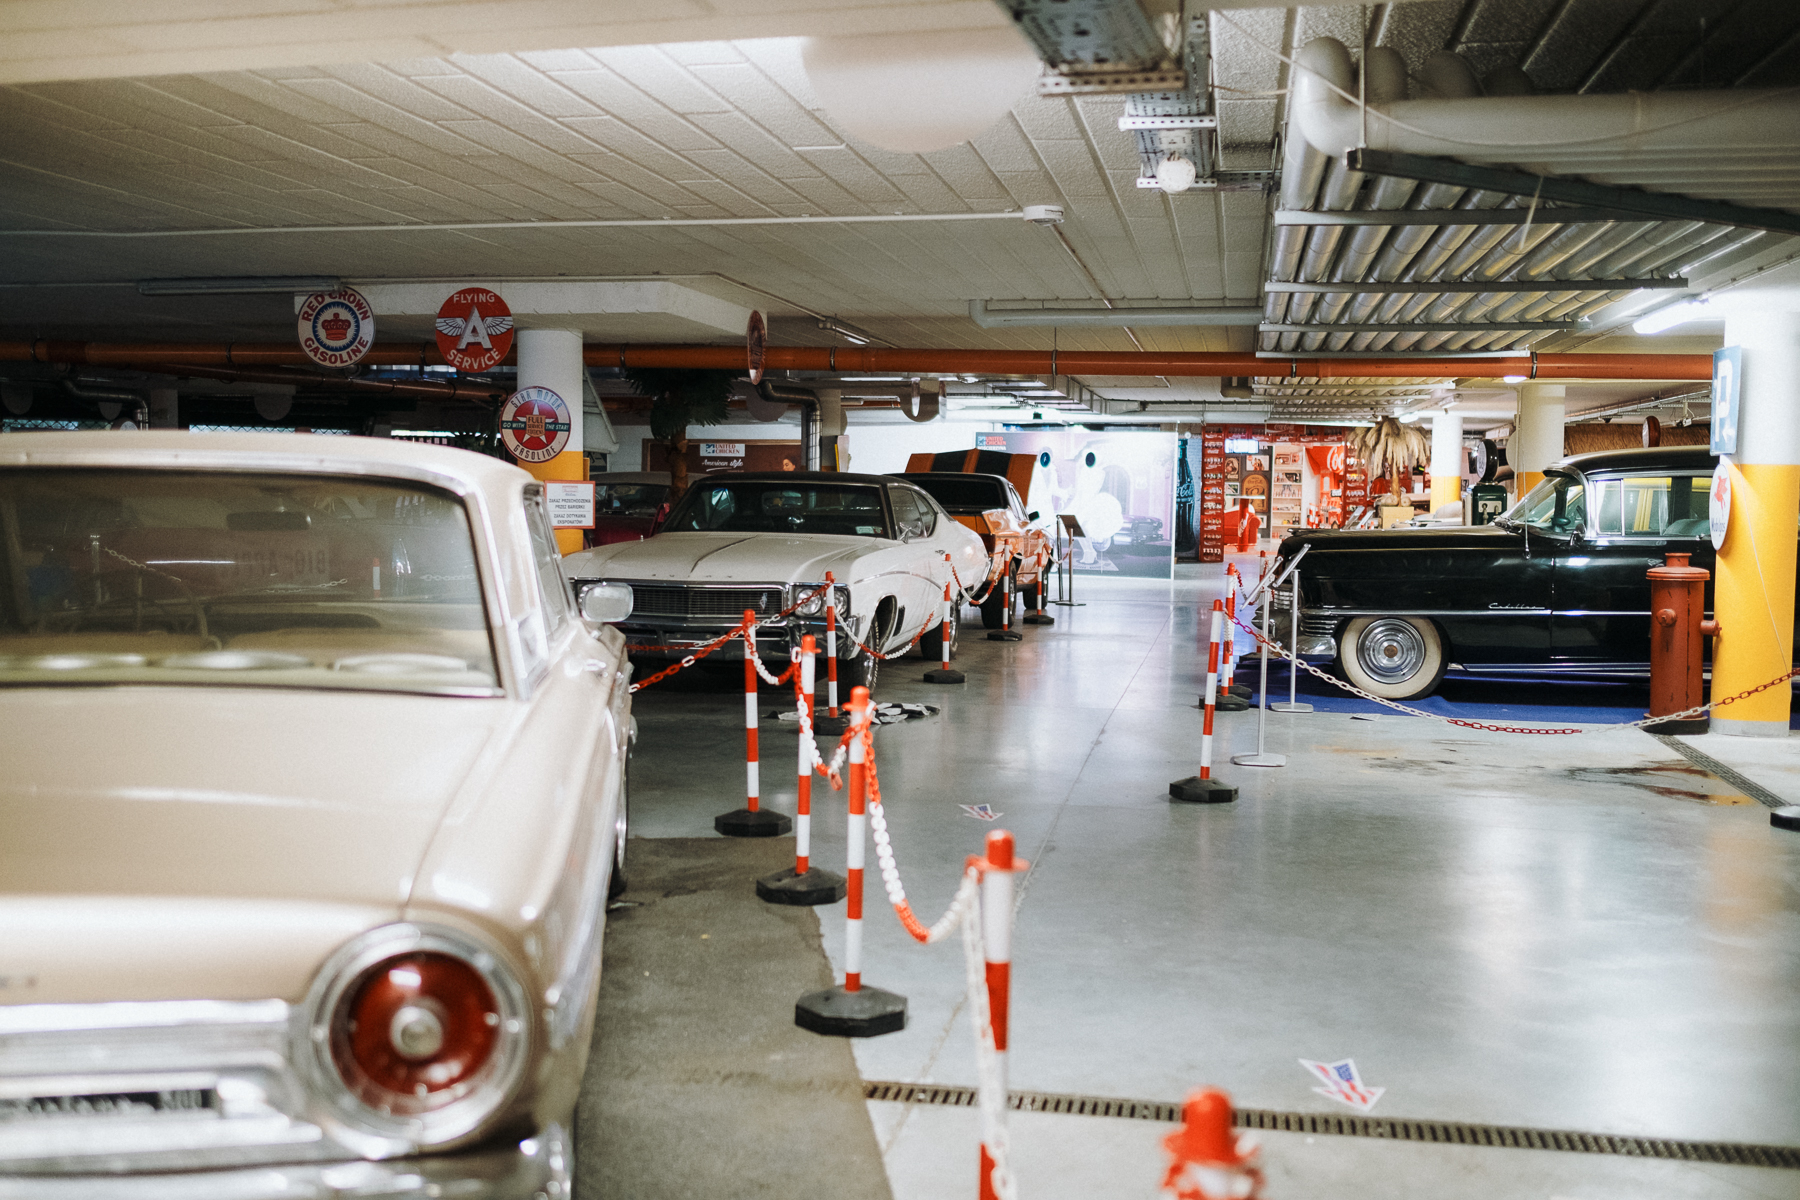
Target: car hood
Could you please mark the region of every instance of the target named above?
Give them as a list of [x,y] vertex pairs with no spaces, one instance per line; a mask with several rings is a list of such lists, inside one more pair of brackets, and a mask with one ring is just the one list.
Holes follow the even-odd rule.
[[578,552],[564,558],[564,570],[571,578],[727,582],[817,582],[830,570],[841,581],[849,581],[856,558],[894,543],[877,538],[816,534],[759,534],[680,532]]
[[1486,526],[1450,526],[1434,528],[1398,528],[1383,530],[1314,530],[1291,535],[1282,542],[1280,553],[1283,558],[1290,558],[1303,545],[1312,545],[1312,555],[1351,550],[1418,550],[1429,551],[1462,550],[1495,551],[1518,546],[1521,540],[1520,534],[1490,525]]
[[295,997],[330,950],[362,929],[399,916],[426,846],[509,706],[501,700],[236,687],[0,689],[0,728],[6,729],[7,765],[0,791],[0,1003],[111,999]]

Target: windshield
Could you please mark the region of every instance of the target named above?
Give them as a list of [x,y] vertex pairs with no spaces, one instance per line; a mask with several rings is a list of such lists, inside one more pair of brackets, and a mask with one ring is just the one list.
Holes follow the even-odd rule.
[[1559,533],[1584,530],[1586,513],[1585,490],[1582,481],[1572,476],[1548,475],[1505,515],[1507,520],[1524,523],[1536,529]]
[[699,531],[799,533],[887,537],[887,525],[879,487],[753,480],[722,481],[714,478],[688,490],[664,527],[665,532]]
[[399,482],[310,475],[65,468],[0,470],[0,684],[184,683],[490,693],[497,681],[468,519],[461,501],[443,491]]
[[669,485],[657,483],[617,483],[601,485],[596,488],[597,514],[604,517],[653,517],[669,491]]
[[902,476],[934,497],[948,512],[968,514],[1009,508],[1009,501],[1003,484],[998,480],[973,476],[954,478],[910,475]]

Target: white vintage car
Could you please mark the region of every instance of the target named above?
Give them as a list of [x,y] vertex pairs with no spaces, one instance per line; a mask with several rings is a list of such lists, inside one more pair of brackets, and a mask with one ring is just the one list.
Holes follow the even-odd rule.
[[605,902],[623,850],[631,721],[627,664],[620,634],[573,609],[537,481],[511,465],[467,452],[355,437],[120,433],[0,435],[0,937],[0,1197],[566,1196],[572,1167],[570,1131],[595,1013]]
[[[758,629],[758,655],[786,660],[809,632],[825,647],[825,597],[820,590],[829,571],[837,585],[841,696],[853,685],[874,686],[880,662],[875,652],[892,653],[919,636],[923,657],[940,658],[944,586],[950,576],[946,553],[962,583],[978,589],[988,574],[988,556],[979,536],[951,517],[923,490],[895,477],[810,472],[730,473],[695,480],[654,537],[577,552],[563,560],[579,596],[609,594],[607,602],[629,610],[618,626],[633,645],[675,648],[640,653],[675,657],[738,623],[747,609],[763,618],[786,617]],[[741,644],[734,641],[713,657],[741,657]],[[952,603],[952,651],[960,604]]]

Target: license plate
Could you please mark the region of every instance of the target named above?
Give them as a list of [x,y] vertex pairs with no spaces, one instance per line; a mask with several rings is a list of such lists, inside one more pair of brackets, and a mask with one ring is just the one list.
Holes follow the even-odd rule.
[[177,1089],[164,1091],[147,1091],[95,1094],[0,1098],[0,1121],[64,1117],[141,1117],[172,1114],[217,1113],[217,1093],[211,1089]]

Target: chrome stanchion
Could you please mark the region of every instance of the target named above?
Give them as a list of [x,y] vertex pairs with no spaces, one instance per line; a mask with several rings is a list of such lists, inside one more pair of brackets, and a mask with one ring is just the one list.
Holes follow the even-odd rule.
[[1290,696],[1288,702],[1277,702],[1270,706],[1274,711],[1294,713],[1311,712],[1315,707],[1309,703],[1297,701],[1298,656],[1297,652],[1298,632],[1301,620],[1301,591],[1297,559],[1295,569],[1291,571],[1290,606]]
[[1269,620],[1272,598],[1277,588],[1296,571],[1300,562],[1311,547],[1307,545],[1302,547],[1286,570],[1278,575],[1272,574],[1259,581],[1247,598],[1256,600],[1261,605],[1262,636],[1260,640],[1260,671],[1257,740],[1256,753],[1233,755],[1231,760],[1235,765],[1269,767],[1285,766],[1287,756],[1266,752],[1266,718],[1268,710],[1268,649],[1270,641],[1270,627]]

